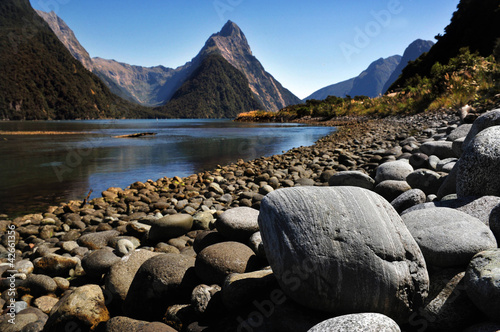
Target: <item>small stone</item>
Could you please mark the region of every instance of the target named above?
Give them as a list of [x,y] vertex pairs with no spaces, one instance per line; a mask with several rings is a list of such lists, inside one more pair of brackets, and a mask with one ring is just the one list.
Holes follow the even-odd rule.
[[155,221],[152,225],[149,231],[149,241],[153,243],[164,242],[170,239],[178,237],[185,234],[190,231],[193,225],[193,217],[188,214],[176,214],[167,216]]
[[88,276],[100,277],[104,274],[108,272],[111,267],[116,263],[120,261],[120,258],[114,254],[111,250],[107,249],[100,249],[87,254],[82,260],[82,266]]
[[440,175],[432,170],[424,169],[419,169],[409,174],[406,179],[407,183],[414,189],[420,189],[427,195],[432,194],[436,194],[443,182]]
[[79,263],[79,259],[75,258],[66,257],[54,254],[49,255],[41,258],[34,261],[34,272],[38,274],[42,274],[54,277],[58,276],[63,277],[67,277],[70,270],[75,268]]
[[249,247],[239,242],[223,242],[212,245],[202,250],[197,256],[195,270],[199,278],[208,284],[221,284],[228,275],[232,273],[241,273],[255,271],[259,266],[257,257]]
[[65,328],[70,324],[76,328],[80,328],[83,330],[92,330],[96,328],[99,323],[109,320],[110,316],[105,304],[105,299],[101,288],[97,285],[90,285],[80,286],[70,293],[62,297],[52,309],[48,320],[43,331],[53,332],[51,331],[65,331]]
[[391,202],[391,204],[398,213],[400,214],[407,209],[419,204],[422,204],[426,202],[426,195],[422,190],[418,189],[412,189],[403,193]]
[[394,161],[392,162],[388,162],[381,165],[377,168],[375,179],[376,183],[380,183],[387,180],[403,181],[406,179],[407,175],[413,172],[413,168],[408,162],[402,161]]
[[211,309],[209,307],[214,296],[216,294],[221,291],[221,287],[218,285],[212,285],[210,286],[202,284],[194,288],[191,297],[191,304],[196,312],[199,314],[203,314]]
[[259,258],[266,260],[265,252],[261,234],[260,232],[255,232],[250,238],[248,243],[250,247],[255,253]]
[[53,293],[57,290],[57,285],[55,281],[51,277],[44,275],[38,274],[40,275],[30,274],[24,282],[24,286],[30,289],[30,295],[38,296]]
[[51,296],[42,296],[34,300],[34,306],[38,308],[43,312],[47,314],[49,314],[52,309],[59,300],[58,298]]
[[405,192],[412,189],[409,184],[405,181],[391,180],[386,180],[379,183],[375,188],[375,192],[377,193],[389,201],[392,201]]
[[193,228],[196,229],[205,230],[209,230],[213,228],[215,221],[213,214],[209,211],[205,211],[203,212],[199,212],[193,216],[193,223],[194,221]]
[[247,241],[251,235],[259,230],[258,219],[259,211],[255,209],[246,207],[237,207],[226,211],[216,220],[216,227],[220,234],[221,234],[228,239],[238,241]]
[[225,241],[225,237],[216,230],[212,230],[214,231],[206,231],[202,232],[196,236],[195,241],[194,239],[193,247],[196,253],[200,252],[205,248],[212,245],[218,243],[223,242]]
[[350,186],[361,187],[369,190],[373,190],[375,185],[375,181],[369,176],[361,172],[357,171],[346,171],[342,172],[339,172],[332,176],[328,181],[330,186]]
[[105,231],[94,233],[89,233],[81,236],[77,241],[80,246],[86,247],[92,250],[100,249],[108,245],[108,241],[112,238],[120,235],[120,232],[114,230]]
[[136,247],[130,240],[126,239],[120,239],[117,244],[116,247],[116,251],[118,255],[118,256],[122,257],[132,252]]

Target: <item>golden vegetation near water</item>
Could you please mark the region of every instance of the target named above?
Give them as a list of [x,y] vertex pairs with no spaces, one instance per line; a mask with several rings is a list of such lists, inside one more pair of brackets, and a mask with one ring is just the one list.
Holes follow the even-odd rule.
[[429,111],[434,111],[444,108],[459,108],[468,104],[472,106],[484,104],[500,93],[500,70],[499,61],[492,56],[485,58],[470,52],[466,49],[462,49],[459,55],[444,65],[437,63],[433,66],[430,77],[414,76],[405,88],[377,98],[369,98],[365,96],[359,96],[342,98],[330,96],[324,100],[309,100],[302,104],[287,107],[275,113],[258,111],[243,113],[238,115],[237,121],[276,121],[310,117],[315,118],[328,118],[351,116],[385,116],[403,114],[414,114]]

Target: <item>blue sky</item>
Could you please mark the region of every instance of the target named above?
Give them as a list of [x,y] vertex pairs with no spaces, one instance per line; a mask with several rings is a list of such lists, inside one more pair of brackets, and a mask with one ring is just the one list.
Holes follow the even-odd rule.
[[460,0],[339,0],[321,1],[267,0],[53,0],[29,0],[34,8],[46,11],[55,11],[72,29],[81,43],[93,58],[97,56],[135,65],[177,67],[192,59],[198,52],[212,33],[218,32],[229,19],[238,24],[245,34],[254,54],[274,77],[300,98],[304,98],[320,88],[356,76],[376,59],[402,53],[411,42],[419,38],[434,41],[435,34],[442,33]]

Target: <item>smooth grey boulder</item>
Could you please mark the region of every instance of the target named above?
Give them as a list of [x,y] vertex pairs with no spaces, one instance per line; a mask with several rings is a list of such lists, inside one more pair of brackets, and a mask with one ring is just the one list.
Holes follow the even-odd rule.
[[290,188],[278,190],[265,197],[262,203],[259,218],[259,223],[267,257],[274,273],[283,291],[293,300],[312,309],[335,313],[356,312],[379,312],[400,320],[406,320],[412,308],[421,306],[427,294],[429,282],[424,258],[418,246],[397,213],[387,201],[372,191],[356,187],[318,187],[314,188]]
[[359,171],[343,171],[337,173],[330,178],[328,182],[330,186],[352,186],[359,187],[371,190],[375,187],[375,181],[369,176]]
[[466,147],[458,163],[457,184],[457,193],[459,197],[472,196],[482,196],[489,195],[500,196],[500,178],[499,174],[500,166],[500,126],[494,126],[481,131]]
[[194,269],[195,259],[186,255],[174,254],[169,254],[156,255],[143,263],[135,275],[123,305],[123,310],[127,317],[151,321],[161,319],[165,313],[168,306],[173,304],[180,303],[176,301],[189,301],[192,289],[200,283],[195,274]]
[[448,135],[447,140],[448,141],[454,141],[461,138],[465,138],[469,133],[472,127],[472,124],[465,124],[461,125],[455,129]]
[[85,234],[78,238],[77,243],[81,246],[87,247],[92,250],[100,249],[108,245],[108,241],[115,237],[119,236],[121,232],[114,230],[108,230],[110,231],[105,231]]
[[229,240],[240,241],[247,241],[251,235],[259,230],[258,221],[259,210],[248,207],[236,207],[223,212],[216,221],[216,227],[219,233]]
[[496,208],[500,203],[500,197],[492,196],[484,196],[482,197],[464,197],[455,199],[431,202],[420,204],[403,211],[403,214],[422,209],[430,209],[440,207],[452,208],[465,213],[482,221],[486,225],[490,225],[491,221],[496,219],[497,211],[500,212],[500,210],[496,210]]
[[412,166],[406,161],[394,161],[392,162],[387,162],[379,166],[376,171],[375,181],[378,183],[388,180],[404,181],[408,175],[414,170]]
[[441,159],[445,159],[450,158],[457,157],[454,152],[452,146],[452,142],[448,141],[432,141],[423,143],[420,147],[420,151],[425,154],[429,156],[434,155]]
[[497,247],[497,242],[491,230],[478,219],[467,214],[450,208],[434,208],[432,209],[423,209],[407,213],[402,216],[404,222],[420,247],[428,265],[443,267],[466,266],[475,254],[486,249]]
[[357,314],[352,314],[336,317],[325,321],[308,330],[308,332],[377,332],[381,331],[386,332],[399,332],[401,331],[397,323],[391,318],[379,313],[361,313]]
[[421,189],[426,195],[433,194],[437,193],[443,181],[440,174],[431,170],[425,169],[419,169],[407,175],[406,182],[414,189]]
[[418,189],[412,189],[403,193],[391,202],[391,204],[398,213],[401,213],[407,209],[419,204],[422,204],[426,202],[426,195],[422,190]]
[[170,239],[178,237],[185,234],[190,231],[193,225],[193,217],[188,214],[175,214],[173,215],[169,215],[154,221],[152,224],[148,234],[148,238],[150,242],[154,243],[161,242],[165,242]]
[[478,134],[485,129],[494,126],[500,125],[500,109],[496,109],[485,113],[476,119],[473,124],[464,142],[464,148],[468,146],[472,141],[475,137]]
[[466,272],[465,278],[467,294],[477,307],[491,319],[500,323],[500,249],[495,248],[478,253],[474,256],[469,265]]

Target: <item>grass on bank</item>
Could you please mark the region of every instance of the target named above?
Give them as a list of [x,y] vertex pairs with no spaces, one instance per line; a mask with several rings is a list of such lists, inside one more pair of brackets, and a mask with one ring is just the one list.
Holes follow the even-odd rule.
[[415,76],[404,89],[375,98],[369,98],[365,96],[348,97],[343,98],[330,96],[324,100],[309,100],[302,104],[287,107],[277,112],[256,111],[239,114],[238,120],[245,121],[275,121],[309,117],[330,118],[344,116],[377,116],[382,117],[400,114],[412,114],[438,110],[442,108],[459,108],[468,104],[472,106],[483,104],[499,93],[500,89],[499,81],[500,77],[500,53],[497,57],[498,61],[492,56],[485,58],[464,48],[457,57],[450,60],[448,64],[444,65],[437,63],[433,66],[430,77]]

